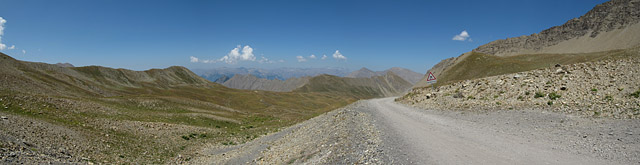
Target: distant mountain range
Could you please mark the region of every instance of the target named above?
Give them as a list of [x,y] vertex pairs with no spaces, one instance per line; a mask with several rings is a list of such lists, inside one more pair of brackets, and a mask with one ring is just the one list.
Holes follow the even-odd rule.
[[[575,63],[600,60],[606,58],[616,58],[627,55],[628,50],[635,50],[640,44],[640,0],[612,0],[596,6],[584,15],[578,18],[571,19],[562,25],[553,27],[531,35],[497,40],[481,46],[469,52],[456,57],[446,59],[435,65],[428,72],[432,72],[438,79],[437,86],[457,81],[532,70],[552,66],[556,64],[571,64]],[[413,86],[421,87],[426,85],[426,76]]]
[[220,83],[220,78],[231,78],[238,74],[241,75],[252,75],[258,78],[262,78],[270,80],[285,80],[296,77],[297,78],[308,76],[318,76],[316,75],[326,74],[338,76],[344,76],[349,74],[349,70],[342,68],[283,68],[269,69],[247,68],[242,67],[238,68],[233,68],[221,67],[223,68],[207,69],[193,69],[194,73],[206,79],[211,81]]
[[[422,77],[422,74],[411,71],[407,69],[395,67],[384,71],[372,71],[366,68],[361,69],[350,73],[345,77],[335,76],[336,75],[323,74],[316,76],[292,77],[286,80],[262,78],[252,74],[236,74],[230,78],[224,75],[214,81],[230,88],[240,89],[259,90],[283,92],[289,92],[306,86],[307,91],[323,88],[318,86],[331,84],[324,82],[316,82],[319,81],[329,81],[342,83],[337,85],[343,88],[348,88],[360,86],[365,86],[370,91],[375,91],[375,96],[392,96],[400,94],[405,91]],[[306,69],[287,69],[295,73],[310,73],[320,71],[326,71],[328,70]],[[310,89],[310,85],[315,87]],[[319,76],[325,78],[316,78]]]

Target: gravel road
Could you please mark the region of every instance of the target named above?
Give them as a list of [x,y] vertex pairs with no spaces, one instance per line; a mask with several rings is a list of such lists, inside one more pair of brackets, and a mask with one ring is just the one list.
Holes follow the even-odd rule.
[[349,106],[327,113],[248,143],[235,146],[213,146],[204,151],[204,157],[197,159],[192,163],[235,164],[290,164],[310,163],[315,164],[479,164],[640,164],[640,125],[639,120],[622,120],[585,118],[539,110],[509,110],[478,112],[427,110],[415,108],[394,102],[392,97],[360,101]]

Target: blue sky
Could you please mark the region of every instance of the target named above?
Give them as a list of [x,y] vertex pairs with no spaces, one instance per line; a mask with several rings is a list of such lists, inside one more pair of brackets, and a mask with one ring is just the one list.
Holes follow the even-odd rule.
[[[408,1],[404,0],[384,1],[356,1],[338,0],[308,1],[194,1],[160,0],[137,1],[131,0],[0,0],[0,15],[5,21],[0,42],[5,45],[3,52],[21,60],[51,63],[68,62],[78,66],[94,65],[141,70],[179,65],[194,69],[224,67],[245,67],[266,68],[289,67],[345,67],[351,69],[366,67],[375,70],[383,70],[392,67],[403,67],[422,73],[442,59],[454,57],[494,40],[536,33],[550,27],[560,25],[573,18],[581,16],[603,0],[559,0],[443,1]],[[452,39],[464,31],[468,32],[468,37],[462,37],[463,41]],[[332,57],[338,49],[342,56]],[[313,54],[315,59],[309,58]],[[327,58],[322,60],[324,54]]]

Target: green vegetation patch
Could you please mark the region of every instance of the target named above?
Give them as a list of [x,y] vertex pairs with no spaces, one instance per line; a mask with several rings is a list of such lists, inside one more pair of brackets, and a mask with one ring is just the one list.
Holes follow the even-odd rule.
[[549,99],[554,100],[555,100],[561,97],[562,96],[554,92],[553,92],[548,95]]

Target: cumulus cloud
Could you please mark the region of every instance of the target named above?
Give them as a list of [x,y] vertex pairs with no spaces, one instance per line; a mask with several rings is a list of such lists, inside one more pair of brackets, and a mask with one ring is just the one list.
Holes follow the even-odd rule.
[[347,58],[340,53],[339,50],[336,50],[334,54],[333,53],[333,58],[335,59],[342,60],[346,60]]
[[309,59],[316,59],[316,56],[313,54],[309,56]]
[[197,57],[191,56],[190,57],[190,62],[195,63],[199,62],[199,59]]
[[266,63],[270,64],[271,63],[275,63],[275,61],[269,59],[263,56],[260,58],[261,59],[257,61],[260,63]]
[[15,45],[11,45],[13,46],[6,48],[10,50],[15,49]]
[[297,61],[300,62],[305,62],[308,60],[306,59],[302,56],[296,56]]
[[6,45],[2,43],[2,37],[4,33],[4,25],[7,21],[2,17],[0,17],[0,50],[3,50],[7,48],[7,46]]
[[327,58],[326,54],[322,54],[324,55],[320,58],[323,60],[325,60]]
[[240,51],[241,47],[239,44],[237,47],[231,50],[228,54],[220,59],[218,60],[229,64],[235,64],[239,61],[254,61],[257,59],[256,58],[253,53],[253,49],[249,45],[245,45]]
[[463,31],[459,34],[454,36],[452,39],[453,40],[460,41],[464,41],[468,39],[471,40],[469,37],[470,37],[470,36],[466,30]]
[[[230,51],[227,55],[222,57],[222,58],[215,60],[202,60],[196,57],[191,56],[189,60],[193,63],[212,63],[223,62],[229,64],[235,64],[239,62],[240,61],[256,61],[256,57],[253,53],[253,47],[252,49],[249,45],[245,45],[243,48],[240,44],[238,46]],[[263,57],[257,62],[265,63],[263,62],[269,62],[269,60]]]
[[26,50],[22,50],[23,55],[27,54],[26,53]]
[[282,60],[278,60],[278,62],[282,63],[286,62],[285,61],[281,59]]

